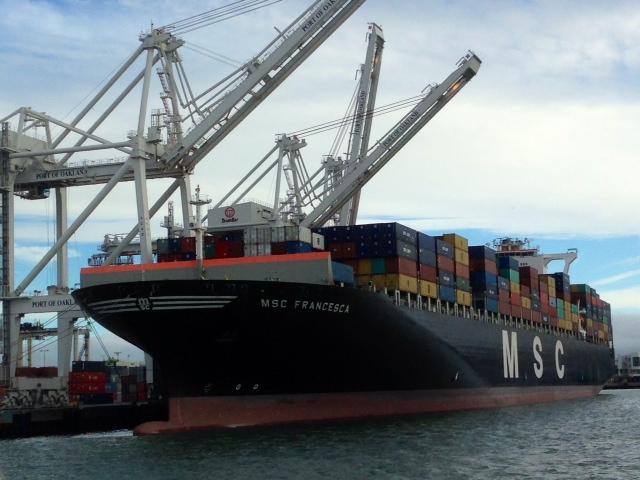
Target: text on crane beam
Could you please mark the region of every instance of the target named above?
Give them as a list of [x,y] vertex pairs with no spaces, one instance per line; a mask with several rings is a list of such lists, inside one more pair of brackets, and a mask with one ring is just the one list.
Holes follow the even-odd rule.
[[419,115],[419,111],[414,111],[405,118],[405,119],[392,133],[388,135],[382,143],[382,147],[388,147],[410,126]]
[[36,173],[36,180],[54,179],[63,178],[71,178],[84,176],[88,174],[88,169],[84,168],[73,168],[75,169],[59,170],[54,170],[46,172]]
[[337,0],[329,0],[316,10],[311,17],[302,27],[302,31],[305,32],[310,28],[316,24],[319,19],[323,17],[326,11],[333,7],[337,2]]

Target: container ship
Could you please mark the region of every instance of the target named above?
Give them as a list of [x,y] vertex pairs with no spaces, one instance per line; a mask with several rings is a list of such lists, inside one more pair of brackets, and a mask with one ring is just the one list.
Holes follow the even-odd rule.
[[[169,421],[144,423],[135,429],[136,435],[193,430],[491,408],[596,396],[615,372],[610,306],[587,284],[571,284],[568,272],[548,273],[530,264],[542,254],[525,250],[516,242],[499,242],[496,248],[468,245],[468,239],[456,234],[428,235],[398,223],[379,223],[340,227],[258,226],[212,231],[198,237],[158,239],[155,263],[84,268],[81,272],[81,288],[72,292],[77,303],[104,327],[150,354],[165,383],[169,400]],[[197,258],[200,241],[203,258]]]

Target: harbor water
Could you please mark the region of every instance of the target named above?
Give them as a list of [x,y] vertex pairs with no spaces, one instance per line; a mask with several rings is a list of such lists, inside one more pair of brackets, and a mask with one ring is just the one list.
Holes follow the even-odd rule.
[[0,440],[0,480],[33,479],[249,479],[505,479],[624,479],[639,478],[640,460],[636,450],[640,421],[640,390],[603,391],[596,398],[491,410],[460,412],[447,414],[322,424],[267,427],[134,438],[129,430],[79,435]]

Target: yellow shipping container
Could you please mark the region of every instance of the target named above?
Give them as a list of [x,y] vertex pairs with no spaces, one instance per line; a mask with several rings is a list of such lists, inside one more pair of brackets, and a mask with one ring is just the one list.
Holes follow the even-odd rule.
[[531,299],[526,297],[522,297],[521,299],[523,308],[531,309]]
[[384,274],[380,274],[376,275],[371,275],[371,280],[376,288],[378,290],[382,290],[387,287],[386,286],[386,275]]
[[510,281],[510,293],[521,294],[520,283],[512,281]]
[[430,282],[422,280],[420,282],[420,295],[436,299],[438,296],[438,291],[437,284],[433,282]]
[[605,324],[603,326],[603,331],[608,332],[609,330],[609,325]]
[[556,288],[556,285],[555,278],[549,275],[540,275],[539,277],[539,281],[546,284],[551,288]]
[[469,266],[469,255],[468,251],[459,249],[460,248],[454,248],[455,262],[466,266]]
[[399,291],[417,294],[418,292],[418,279],[415,277],[411,277],[406,275],[398,274],[386,274],[386,288],[390,290],[399,290]]
[[372,280],[372,276],[370,275],[359,275],[355,278],[357,279],[357,284],[360,286],[367,286]]
[[549,286],[548,289],[548,293],[550,297],[557,297],[557,291],[556,287],[553,287]]
[[372,273],[372,263],[371,259],[366,258],[368,259],[359,259],[358,262],[358,274],[361,275],[371,275]]
[[456,299],[458,304],[460,305],[467,306],[471,306],[471,293],[459,290],[457,290],[456,293]]
[[454,233],[443,234],[443,240],[448,243],[461,250],[468,251],[468,239]]
[[588,318],[587,319],[587,326],[588,328],[592,328],[593,326],[593,320]]

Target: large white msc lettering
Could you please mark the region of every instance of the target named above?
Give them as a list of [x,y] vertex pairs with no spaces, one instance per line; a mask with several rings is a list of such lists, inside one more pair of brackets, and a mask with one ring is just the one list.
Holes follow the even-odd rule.
[[515,331],[511,333],[511,342],[509,342],[509,336],[508,331],[504,330],[502,332],[503,350],[504,378],[519,378],[518,365],[518,349],[517,334]]
[[534,371],[537,378],[541,378],[543,373],[543,362],[542,358],[540,354],[542,351],[542,343],[539,337],[535,336],[533,343],[533,353],[535,358],[534,367]]
[[556,343],[555,350],[555,357],[556,369],[558,377],[561,379],[564,377],[564,371],[565,373],[564,365],[561,365],[559,356],[560,354],[564,355],[564,351],[563,346],[560,340],[559,339]]

